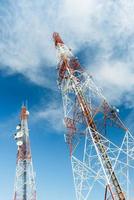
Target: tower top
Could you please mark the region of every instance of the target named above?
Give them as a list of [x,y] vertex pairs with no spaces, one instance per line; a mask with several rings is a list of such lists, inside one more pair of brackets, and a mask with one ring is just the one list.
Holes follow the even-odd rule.
[[23,120],[27,119],[29,115],[29,111],[27,109],[25,105],[23,105],[21,109],[21,115],[20,116],[21,120]]
[[60,33],[54,32],[53,35],[53,37],[55,44],[56,47],[58,44],[64,44],[64,43],[59,34]]

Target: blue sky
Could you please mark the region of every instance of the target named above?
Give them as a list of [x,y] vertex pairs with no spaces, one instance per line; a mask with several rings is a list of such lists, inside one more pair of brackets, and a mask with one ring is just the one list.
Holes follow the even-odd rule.
[[62,121],[63,117],[61,95],[56,84],[56,66],[57,64],[54,45],[52,39],[52,34],[55,30],[60,33],[66,43],[74,52],[78,57],[83,66],[93,74],[95,80],[102,89],[103,87],[103,92],[110,102],[120,108],[120,114],[130,129],[133,130],[134,106],[134,16],[133,12],[134,8],[134,4],[133,0],[119,0],[115,1],[111,0],[83,0],[58,0],[54,1],[36,0],[23,1],[11,0],[0,0],[0,99],[0,150],[1,154],[0,177],[0,193],[1,199],[6,200],[12,199],[14,185],[16,154],[17,148],[12,136],[19,119],[19,114],[22,102],[27,100],[30,113],[29,125],[34,168],[36,172],[37,188],[37,192],[38,200],[46,199],[49,200],[74,200],[75,196],[73,184],[73,180],[68,148],[64,141],[63,135],[65,131]]
[[[27,99],[30,112],[29,126],[30,130],[31,144],[33,158],[34,168],[36,170],[37,190],[37,195],[38,199],[45,199],[43,198],[52,199],[58,199],[62,197],[64,199],[68,199],[68,193],[74,200],[73,182],[70,163],[69,154],[66,144],[65,145],[63,134],[64,130],[55,128],[54,127],[50,120],[51,114],[48,119],[36,119],[32,117],[37,111],[43,107],[43,109],[47,108],[47,104],[53,101],[54,98],[60,94],[56,95],[52,91],[38,86],[26,80],[23,76],[19,75],[14,75],[6,77],[1,74],[1,112],[4,114],[1,114],[1,121],[0,125],[1,129],[1,144],[0,146],[2,162],[1,169],[1,188],[0,192],[3,199],[12,199],[14,183],[15,171],[16,157],[17,147],[13,137],[17,123],[19,122],[19,114],[23,100]],[[61,121],[62,124],[62,118]]]

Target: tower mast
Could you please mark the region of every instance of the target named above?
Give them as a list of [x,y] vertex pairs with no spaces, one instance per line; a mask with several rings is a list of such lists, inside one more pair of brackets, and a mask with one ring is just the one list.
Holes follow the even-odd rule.
[[14,195],[14,200],[36,200],[36,193],[35,178],[33,168],[32,157],[31,153],[29,136],[28,121],[29,112],[25,106],[22,106],[20,117],[20,123],[16,128],[17,132],[15,133],[14,138],[16,141],[17,146],[18,148],[17,153],[16,172],[15,184]]
[[[82,69],[78,60],[72,53],[70,49],[66,46],[61,38],[58,33],[54,33],[53,36],[58,56],[58,84],[61,90],[63,99],[63,103],[65,118],[65,124],[68,130],[68,134],[65,135],[65,141],[69,144],[72,163],[74,172],[78,174],[81,173],[81,180],[78,181],[78,177],[75,177],[77,196],[77,200],[83,200],[88,198],[88,194],[81,195],[83,184],[87,175],[85,175],[88,167],[84,164],[87,162],[87,142],[90,138],[94,147],[101,167],[103,171],[105,177],[106,185],[109,185],[111,192],[117,197],[114,199],[122,200],[126,199],[122,188],[114,170],[114,167],[110,158],[107,152],[107,149],[104,144],[104,141],[99,132],[99,129],[94,118],[95,118],[98,113],[102,113],[114,123],[122,128],[126,131],[126,129],[121,121],[120,121],[114,108],[113,108],[107,103],[105,98],[100,92],[92,80],[92,77],[90,76]],[[74,154],[79,144],[82,133],[78,135],[77,133],[78,126],[77,128],[78,122],[80,127],[86,126],[86,132],[82,134],[86,139],[85,146],[84,150],[83,163],[77,160]],[[94,99],[96,104],[92,105],[92,99],[95,97],[87,98],[87,94],[89,87],[92,93],[100,98],[100,106],[96,105],[98,102]],[[92,95],[89,92],[88,95]],[[99,111],[101,106],[101,112]],[[79,164],[75,165],[79,162]],[[90,165],[90,163],[87,164]]]

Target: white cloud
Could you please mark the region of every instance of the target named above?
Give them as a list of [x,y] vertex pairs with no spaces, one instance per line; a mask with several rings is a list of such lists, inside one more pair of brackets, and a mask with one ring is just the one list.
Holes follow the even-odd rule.
[[33,107],[33,111],[31,117],[31,123],[33,124],[43,121],[45,123],[45,127],[47,127],[47,124],[52,129],[59,133],[60,132],[62,131],[62,133],[64,132],[64,128],[63,121],[60,119],[63,119],[63,111],[61,107],[55,103],[51,103],[53,104],[47,106],[45,105],[40,107],[34,108]]
[[111,102],[117,104],[123,104],[127,106],[128,107],[133,107],[134,105],[133,97],[134,95],[134,72],[133,70],[134,68],[125,63],[121,62],[109,61],[108,62],[100,63],[100,65],[95,67],[93,70],[93,73],[96,74],[96,81],[100,84],[103,89],[103,91],[104,93]]
[[19,1],[13,0],[9,0],[8,3],[4,3],[0,5],[0,55],[0,65],[11,73],[22,73],[31,80],[39,84],[49,87],[51,81],[48,77],[48,68],[56,65],[55,51],[52,36],[53,31],[59,31],[65,41],[76,53],[83,48],[84,45],[90,46],[85,58],[88,65],[91,61],[90,52],[90,48],[94,44],[96,44],[95,53],[95,62],[92,63],[92,68],[90,67],[100,84],[106,88],[106,94],[110,99],[114,101],[118,99],[117,103],[121,102],[125,94],[127,93],[126,102],[128,98],[132,105],[132,96],[134,83],[133,79],[134,75],[134,41],[133,37],[134,31],[134,16],[133,12],[134,8],[134,0],[116,0],[118,1],[108,0],[57,0],[55,1],[51,0],[47,1],[41,0],[28,0],[30,1],[23,0]]

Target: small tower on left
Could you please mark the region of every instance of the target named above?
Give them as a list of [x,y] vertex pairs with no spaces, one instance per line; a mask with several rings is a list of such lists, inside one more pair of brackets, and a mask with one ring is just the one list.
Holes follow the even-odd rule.
[[14,192],[14,196],[13,200],[36,200],[36,189],[35,178],[35,174],[33,170],[32,156],[31,154],[30,141],[29,136],[28,121],[29,113],[26,107],[27,106],[22,106],[20,117],[20,122],[17,126],[16,128],[16,132],[14,136],[14,138],[16,142],[18,148],[17,153],[16,172],[15,185]]

